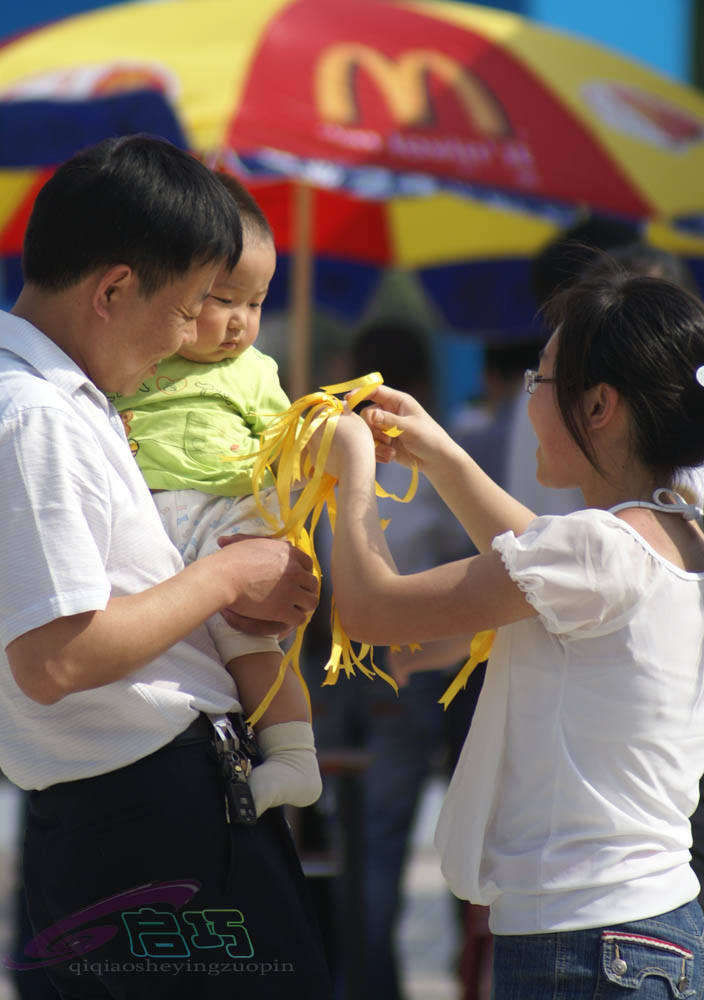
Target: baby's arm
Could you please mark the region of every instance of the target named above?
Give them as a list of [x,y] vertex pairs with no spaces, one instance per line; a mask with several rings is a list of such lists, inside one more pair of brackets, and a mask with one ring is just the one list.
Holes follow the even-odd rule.
[[[311,717],[306,696],[296,675],[288,668],[278,692],[256,726],[258,744],[264,761],[252,771],[249,781],[258,817],[268,808],[286,803],[301,807],[314,803],[321,793],[322,785],[316,757]],[[247,716],[258,707],[277,676],[282,657],[279,651],[245,653],[229,661],[225,666],[237,685],[239,698]]]
[[[282,658],[282,653],[275,651],[245,653],[233,659],[226,664],[226,668],[233,678],[237,687],[239,700],[246,716],[251,715],[259,705],[276,679]],[[289,668],[285,674],[281,687],[267,709],[254,727],[257,733],[270,726],[281,723],[294,721],[311,722],[310,712],[305,694],[296,675]]]

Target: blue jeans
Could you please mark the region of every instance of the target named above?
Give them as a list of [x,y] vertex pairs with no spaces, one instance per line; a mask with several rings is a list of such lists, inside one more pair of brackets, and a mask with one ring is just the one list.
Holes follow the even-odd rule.
[[693,901],[672,911],[649,919],[585,930],[527,935],[497,935],[494,939],[494,968],[492,1000],[637,1000],[684,1000],[704,997],[704,916],[697,902]]

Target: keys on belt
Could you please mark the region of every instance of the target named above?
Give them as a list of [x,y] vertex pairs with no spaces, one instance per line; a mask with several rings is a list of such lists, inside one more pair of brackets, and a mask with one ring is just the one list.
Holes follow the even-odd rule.
[[243,722],[243,731],[238,734],[229,718],[223,716],[212,720],[214,735],[213,741],[225,787],[226,805],[228,822],[235,824],[254,825],[257,820],[255,805],[248,782],[252,767],[251,758],[257,755],[253,731]]

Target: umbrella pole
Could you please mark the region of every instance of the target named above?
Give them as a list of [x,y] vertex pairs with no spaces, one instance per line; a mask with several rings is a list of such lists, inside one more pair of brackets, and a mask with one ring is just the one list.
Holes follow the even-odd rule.
[[294,249],[291,280],[292,322],[292,339],[290,369],[290,396],[294,401],[311,391],[311,313],[313,273],[312,237],[313,233],[313,192],[310,185],[303,181],[296,181],[294,188],[293,221]]

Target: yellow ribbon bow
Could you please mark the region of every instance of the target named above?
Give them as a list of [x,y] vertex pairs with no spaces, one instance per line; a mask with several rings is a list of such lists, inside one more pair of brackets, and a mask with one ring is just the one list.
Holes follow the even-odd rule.
[[495,630],[491,629],[479,632],[474,635],[470,645],[470,656],[439,700],[445,711],[458,692],[466,687],[469,677],[478,664],[488,659],[496,634]]

